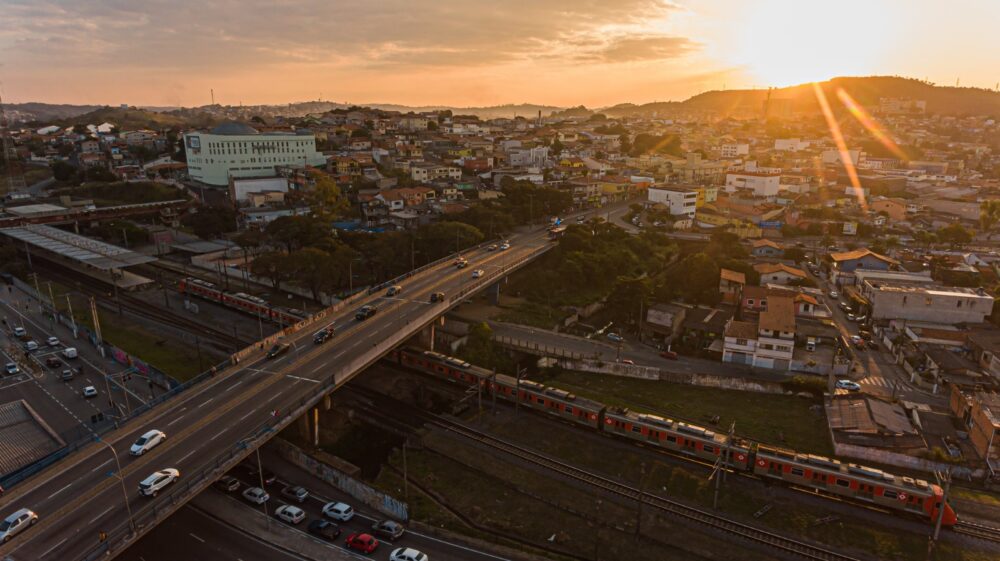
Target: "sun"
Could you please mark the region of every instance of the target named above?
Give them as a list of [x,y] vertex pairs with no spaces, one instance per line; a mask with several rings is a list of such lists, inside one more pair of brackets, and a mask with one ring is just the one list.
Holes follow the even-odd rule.
[[895,21],[888,5],[876,2],[859,2],[851,0],[825,3],[775,0],[746,2],[741,8],[743,12],[740,23],[726,42],[726,52],[721,53],[728,63],[743,68],[749,78],[761,86],[784,86],[828,79],[835,76],[876,74],[886,58],[898,31],[899,19]]

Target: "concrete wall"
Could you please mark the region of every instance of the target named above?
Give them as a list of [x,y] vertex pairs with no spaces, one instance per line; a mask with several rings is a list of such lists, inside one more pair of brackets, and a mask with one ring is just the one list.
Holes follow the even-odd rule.
[[871,463],[894,466],[923,471],[929,473],[951,469],[954,477],[958,479],[982,478],[984,469],[972,470],[966,467],[947,465],[903,454],[873,448],[841,443],[834,441],[834,455],[858,459]]
[[733,376],[722,376],[707,374],[670,372],[651,367],[613,363],[604,363],[595,361],[562,359],[558,361],[560,366],[570,370],[666,382],[724,389],[762,393],[779,394],[785,393],[780,383],[760,380],[754,380]]

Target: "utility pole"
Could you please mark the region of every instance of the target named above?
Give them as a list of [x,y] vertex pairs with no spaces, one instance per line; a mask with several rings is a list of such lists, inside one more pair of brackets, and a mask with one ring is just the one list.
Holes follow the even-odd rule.
[[98,347],[102,349],[102,357],[103,355],[103,342],[96,303],[94,297],[90,297],[90,306],[92,317],[93,324],[97,341]]
[[937,542],[939,535],[942,523],[951,483],[951,468],[949,467],[945,473],[935,472],[935,474],[939,483],[943,485],[943,491],[941,501],[938,507],[938,512],[933,535],[932,544]]
[[408,500],[408,480],[407,457],[407,441],[405,438],[402,447],[403,460],[404,494],[404,500]]
[[492,408],[492,412],[495,417],[496,414],[496,398],[497,388],[496,383],[497,369],[493,368],[491,379],[491,386]]
[[111,275],[113,288],[114,292],[114,296],[117,306],[119,315],[122,315],[122,309],[121,302],[119,297],[117,281],[114,271],[112,268]]
[[70,294],[68,293],[64,296],[66,296],[68,311],[71,320],[74,339],[78,336],[78,329],[74,314],[72,308]]
[[52,328],[54,331],[56,319],[56,308],[55,301],[52,289],[52,283],[47,281],[47,286],[49,295],[49,299],[51,310],[51,322]]
[[635,535],[638,536],[641,534],[641,524],[644,489],[644,483],[646,472],[646,465],[644,460],[641,465],[638,493],[638,501],[636,519]]
[[724,477],[728,468],[728,460],[730,445],[735,429],[735,421],[732,421],[731,426],[721,453],[710,476],[715,478],[713,502],[713,510],[718,508],[718,500],[722,478]]
[[35,296],[38,300],[39,309],[39,313],[43,313],[44,311],[41,294],[38,281],[38,276],[36,272],[31,274],[33,280],[36,292]]

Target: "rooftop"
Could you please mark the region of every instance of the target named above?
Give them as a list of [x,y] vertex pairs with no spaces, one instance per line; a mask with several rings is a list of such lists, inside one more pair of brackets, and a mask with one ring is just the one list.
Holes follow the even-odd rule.
[[761,312],[759,321],[761,329],[765,329],[777,332],[795,332],[795,308],[793,298],[778,296],[769,298],[767,310]]
[[0,229],[0,233],[39,248],[102,270],[117,269],[155,261],[155,257],[142,255],[126,249],[45,225],[25,225],[27,226]]
[[229,121],[220,124],[210,130],[210,134],[221,135],[255,135],[260,134],[258,130],[246,124],[233,121]]

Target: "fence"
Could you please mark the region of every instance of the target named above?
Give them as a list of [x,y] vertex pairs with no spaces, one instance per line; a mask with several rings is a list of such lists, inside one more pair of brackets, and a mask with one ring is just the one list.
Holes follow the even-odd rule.
[[408,521],[408,507],[406,503],[377,490],[358,480],[311,456],[291,443],[278,438],[275,442],[278,453],[287,460],[307,471],[324,481],[342,490],[382,513],[402,521]]

